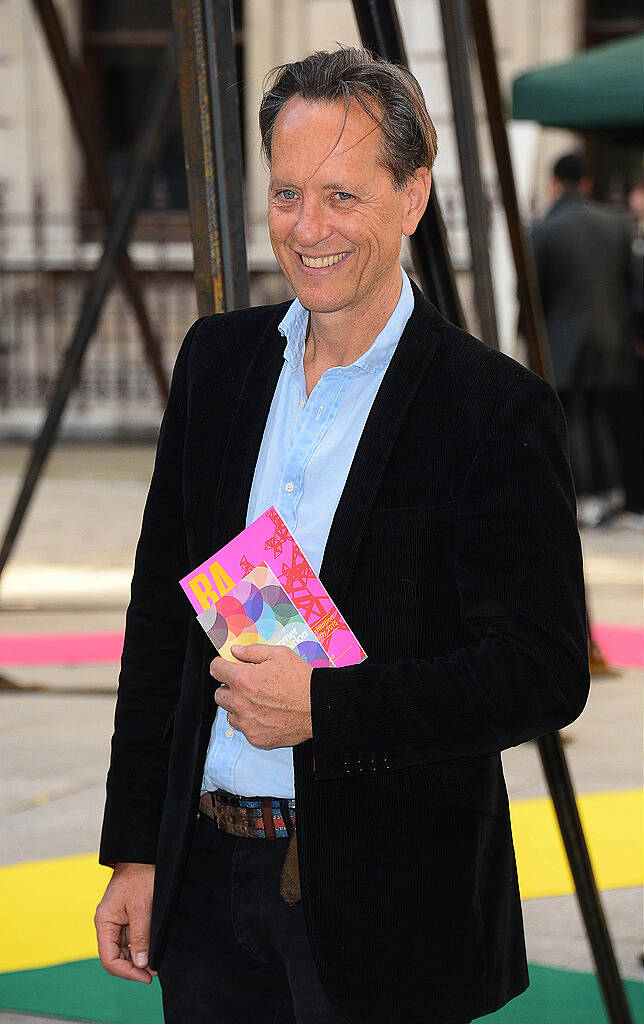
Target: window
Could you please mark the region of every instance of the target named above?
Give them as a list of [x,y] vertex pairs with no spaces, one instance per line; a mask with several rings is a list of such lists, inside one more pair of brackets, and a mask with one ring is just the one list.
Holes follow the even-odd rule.
[[[95,135],[109,173],[115,196],[127,185],[132,148],[136,139],[159,61],[172,32],[172,0],[90,0],[83,4],[83,56],[86,93],[95,129]],[[159,155],[149,190],[144,200],[135,235],[139,239],[157,236],[161,221],[167,238],[189,239],[188,205],[178,93],[175,93],[165,142]],[[243,76],[242,0],[236,0],[233,6],[234,14],[236,59],[240,89]],[[91,237],[102,222],[102,217],[92,217],[94,203],[86,183],[81,202],[88,215],[88,233]]]

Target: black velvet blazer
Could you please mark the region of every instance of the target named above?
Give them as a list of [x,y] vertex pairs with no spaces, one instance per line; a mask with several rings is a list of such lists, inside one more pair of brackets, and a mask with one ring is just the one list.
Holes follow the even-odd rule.
[[[338,1010],[355,1022],[451,1024],[491,1012],[527,986],[523,929],[500,750],[566,725],[580,714],[588,694],[588,672],[582,568],[562,411],[550,387],[524,368],[454,327],[415,289],[415,307],[373,403],[332,524],[320,576],[370,657],[360,666],[312,671],[313,739],[294,748],[298,846],[304,909],[313,952],[323,983]],[[208,667],[214,653],[177,581],[243,529],[255,462],[283,358],[284,340],[277,330],[286,304],[208,317],[192,325],[177,359],[138,547],[127,621],[101,849],[101,862],[136,861],[157,863],[150,962],[161,962],[194,827],[205,754],[216,707]]]

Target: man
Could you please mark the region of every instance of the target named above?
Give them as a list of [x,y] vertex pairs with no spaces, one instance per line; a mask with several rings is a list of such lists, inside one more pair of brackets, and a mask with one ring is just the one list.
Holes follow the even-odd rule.
[[622,473],[607,410],[608,396],[613,389],[633,386],[630,378],[631,320],[631,248],[628,221],[588,197],[591,185],[582,158],[574,152],[560,157],[553,166],[551,186],[552,207],[544,220],[533,229],[532,237],[556,385],[568,422],[572,468],[579,502],[579,521],[591,527],[610,519],[623,503]]
[[[413,1022],[459,1024],[497,1008],[528,985],[507,799],[498,751],[570,722],[583,709],[588,687],[582,573],[561,411],[551,389],[533,374],[448,324],[403,274],[398,260],[402,236],[412,234],[426,206],[437,140],[418,85],[409,73],[349,47],[277,69],[259,112],[269,171],[268,219],[274,254],[298,297],[296,302],[208,317],[192,327],[179,353],[137,552],[118,699],[101,859],[117,867],[96,915],[101,959],[111,973],[144,981],[158,968],[168,1022]],[[238,664],[215,659],[177,582],[274,502],[369,656],[360,666],[312,670],[291,651],[259,645],[237,650]],[[302,901],[291,864],[283,865],[294,820]]]

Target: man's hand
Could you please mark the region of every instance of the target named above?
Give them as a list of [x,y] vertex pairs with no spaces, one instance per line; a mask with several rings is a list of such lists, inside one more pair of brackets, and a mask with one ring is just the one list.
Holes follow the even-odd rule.
[[311,666],[288,647],[254,644],[248,646],[233,646],[231,650],[238,662],[233,663],[218,657],[213,660],[210,667],[211,674],[221,685],[215,692],[215,701],[227,713],[230,726],[243,732],[250,744],[260,749],[270,749],[295,745],[312,737],[310,698]]
[[109,973],[119,977],[149,984],[156,973],[148,967],[148,952],[151,911],[155,869],[154,865],[139,863],[120,863],[115,866],[113,875],[97,908],[94,919],[97,933],[98,949],[101,964]]

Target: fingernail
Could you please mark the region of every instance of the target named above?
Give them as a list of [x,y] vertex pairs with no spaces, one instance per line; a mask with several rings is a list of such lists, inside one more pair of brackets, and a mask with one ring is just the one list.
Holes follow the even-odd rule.
[[147,952],[140,952],[134,955],[134,961],[137,967],[146,967],[148,960],[148,956]]

